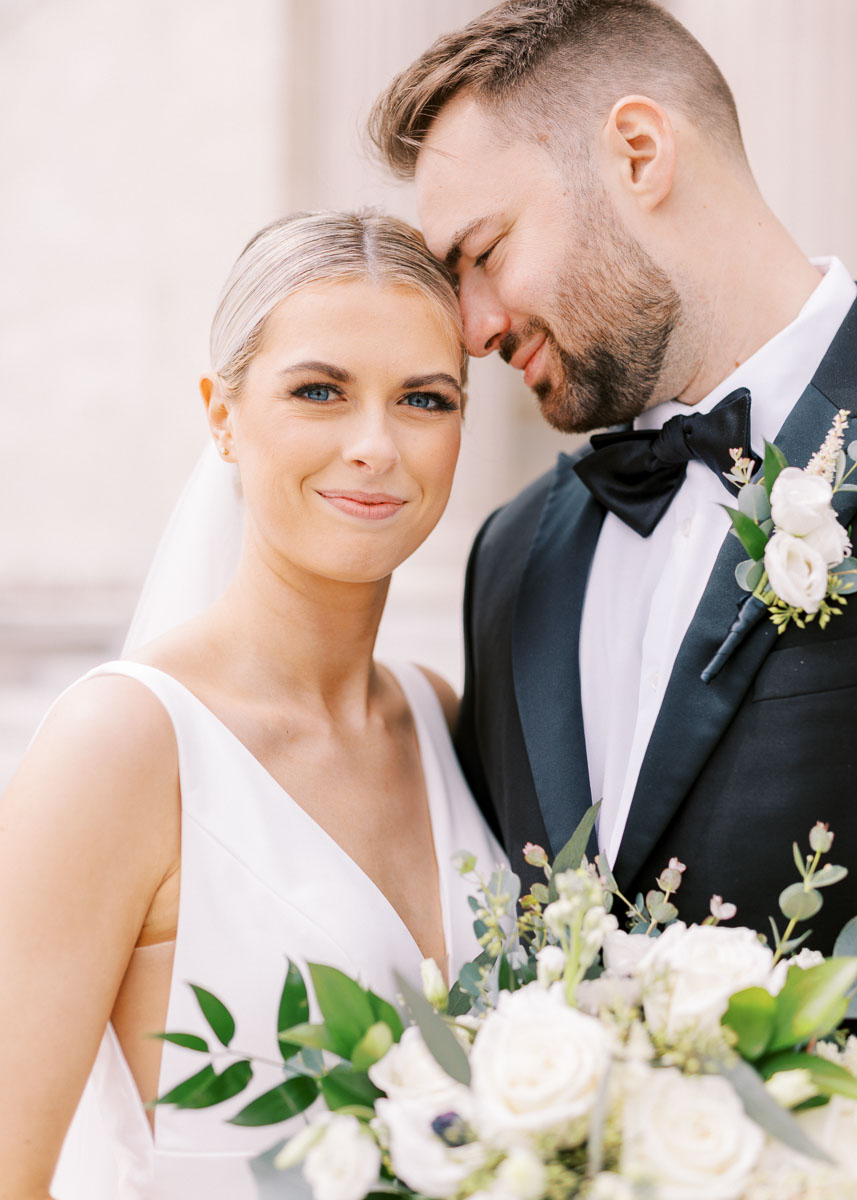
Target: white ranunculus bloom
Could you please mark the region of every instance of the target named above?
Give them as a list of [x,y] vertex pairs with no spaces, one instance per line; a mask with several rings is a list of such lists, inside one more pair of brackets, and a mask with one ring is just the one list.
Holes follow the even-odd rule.
[[771,493],[771,512],[776,528],[798,537],[803,537],[812,532],[825,518],[830,511],[832,496],[832,488],[829,482],[819,475],[809,474],[799,468],[789,467],[783,469],[775,481]]
[[315,1200],[361,1200],[378,1180],[381,1163],[380,1151],[372,1136],[354,1116],[335,1114],[326,1125],[323,1136],[308,1153],[304,1161],[303,1174],[311,1186]]
[[693,1026],[707,1032],[717,1027],[733,993],[752,986],[767,987],[771,976],[773,952],[761,943],[754,931],[742,927],[696,926],[684,927],[677,923],[669,926],[651,945],[648,954],[641,959],[636,972],[642,983],[644,1009],[649,1026],[672,1037]]
[[685,1075],[675,1068],[650,1069],[644,1086],[627,1095],[623,1110],[622,1168],[625,1174],[653,1179],[658,1200],[738,1200],[761,1154],[765,1139],[761,1128],[747,1116],[733,1087],[720,1076]]
[[571,1143],[585,1138],[588,1117],[610,1058],[611,1042],[607,1029],[596,1019],[567,1006],[559,983],[548,991],[535,982],[513,993],[502,992],[496,1009],[488,1014],[471,1051],[472,1089],[475,1103],[474,1120],[479,1134],[502,1143],[515,1141],[518,1134],[552,1130]]
[[377,1100],[376,1105],[377,1118],[386,1129],[393,1170],[406,1185],[421,1194],[443,1200],[456,1192],[466,1177],[481,1166],[484,1160],[484,1149],[476,1142],[451,1147],[435,1130],[433,1123],[436,1117],[454,1112],[466,1122],[469,1115],[469,1093],[462,1087],[461,1103],[453,1110],[433,1109],[413,1101]]
[[809,613],[816,613],[827,591],[828,568],[827,563],[820,553],[811,546],[806,538],[793,536],[786,532],[776,532],[767,542],[764,553],[764,563],[770,585],[776,595],[790,605]]
[[804,541],[820,554],[827,565],[831,567],[837,565],[851,554],[851,544],[847,530],[839,521],[834,511],[830,510],[828,517],[806,536]]
[[539,1200],[543,1196],[547,1180],[546,1169],[541,1159],[529,1149],[519,1147],[512,1150],[500,1166],[497,1173],[497,1182],[502,1193],[516,1200]]
[[637,1193],[631,1181],[611,1172],[601,1172],[593,1179],[591,1188],[588,1194],[589,1200],[635,1200]]
[[605,935],[603,951],[605,967],[615,975],[626,976],[633,975],[639,962],[652,946],[654,939],[638,934],[631,935],[619,929],[615,929]]

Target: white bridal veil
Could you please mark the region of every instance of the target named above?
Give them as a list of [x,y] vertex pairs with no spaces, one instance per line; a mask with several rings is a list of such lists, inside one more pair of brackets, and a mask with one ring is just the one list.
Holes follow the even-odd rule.
[[244,509],[237,465],[224,463],[212,443],[208,444],[197,463],[172,513],[155,554],[130,625],[123,649],[125,655],[203,610],[222,593],[236,568],[241,548]]

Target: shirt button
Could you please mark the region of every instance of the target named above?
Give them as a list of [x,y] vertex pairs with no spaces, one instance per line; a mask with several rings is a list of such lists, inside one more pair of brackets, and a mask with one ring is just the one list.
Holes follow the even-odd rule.
[[683,537],[688,538],[690,535],[692,527],[692,518],[686,518],[681,522],[680,531]]

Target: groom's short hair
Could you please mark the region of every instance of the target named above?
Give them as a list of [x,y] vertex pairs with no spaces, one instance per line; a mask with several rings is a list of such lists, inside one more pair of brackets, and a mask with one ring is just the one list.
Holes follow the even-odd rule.
[[455,96],[467,94],[500,114],[504,124],[517,136],[544,138],[546,128],[557,132],[568,148],[587,154],[587,135],[623,95],[640,93],[682,111],[701,131],[731,153],[745,157],[733,94],[713,60],[683,25],[650,0],[506,0],[460,29],[440,37],[422,56],[396,77],[375,105],[369,120],[369,134],[386,163],[401,178],[412,178],[420,149],[436,116]]

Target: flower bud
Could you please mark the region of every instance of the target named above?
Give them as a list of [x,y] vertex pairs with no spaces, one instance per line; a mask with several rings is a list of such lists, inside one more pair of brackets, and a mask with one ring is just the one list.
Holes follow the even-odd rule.
[[817,1089],[813,1083],[810,1070],[803,1068],[775,1072],[765,1083],[765,1087],[769,1094],[784,1108],[791,1109],[804,1102],[815,1097],[818,1093]]
[[834,839],[834,834],[829,832],[828,823],[817,822],[809,834],[809,840],[812,850],[816,852],[826,853],[831,849]]
[[421,975],[423,991],[426,999],[436,1010],[441,1011],[446,1009],[448,998],[448,989],[436,961],[432,958],[425,958],[421,964]]
[[546,1173],[544,1163],[531,1151],[522,1147],[510,1151],[509,1155],[501,1164],[498,1170],[497,1179],[503,1194],[508,1194],[519,1200],[538,1200],[543,1196],[546,1184]]
[[476,865],[476,858],[472,853],[465,851],[457,851],[452,858],[452,866],[456,870],[463,876],[465,876],[474,870]]
[[713,917],[718,920],[730,920],[736,915],[737,911],[736,905],[730,902],[724,902],[721,896],[713,895],[710,901],[710,912]]
[[547,945],[536,954],[537,964],[537,979],[542,986],[547,987],[561,978],[565,968],[565,955],[559,946]]
[[523,854],[525,862],[534,867],[543,868],[548,865],[548,859],[546,851],[539,845],[528,842],[523,849]]

